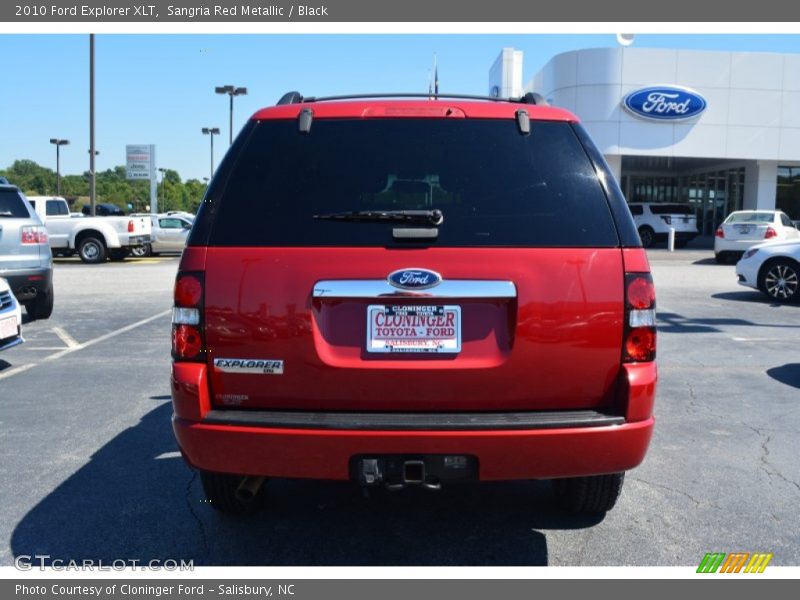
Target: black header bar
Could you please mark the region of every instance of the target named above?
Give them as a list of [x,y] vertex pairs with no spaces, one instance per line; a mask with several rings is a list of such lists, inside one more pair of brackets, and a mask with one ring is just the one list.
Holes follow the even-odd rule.
[[427,22],[450,23],[504,22],[517,23],[544,22],[668,22],[683,23],[696,22],[719,23],[772,22],[784,24],[800,22],[800,4],[778,0],[761,0],[749,3],[733,3],[699,2],[695,0],[670,0],[666,2],[643,2],[639,0],[613,0],[602,2],[588,2],[584,0],[560,0],[556,2],[505,0],[404,0],[400,2],[380,2],[376,0],[311,0],[305,3],[281,0],[265,0],[261,2],[225,0],[142,0],[138,3],[118,0],[13,0],[0,4],[0,22],[29,23],[73,22],[95,23],[218,22],[242,23],[263,22],[337,23],[344,22]]

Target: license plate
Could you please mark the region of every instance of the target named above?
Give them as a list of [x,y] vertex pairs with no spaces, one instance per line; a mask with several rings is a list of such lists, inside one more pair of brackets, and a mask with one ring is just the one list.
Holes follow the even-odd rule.
[[737,226],[738,233],[743,235],[744,234],[748,234],[752,231],[750,226]]
[[367,310],[367,351],[375,353],[459,353],[461,348],[461,307],[453,305],[436,306],[424,305],[368,305]]
[[0,320],[0,339],[4,339],[14,337],[16,337],[18,333],[18,327],[16,315],[11,317]]

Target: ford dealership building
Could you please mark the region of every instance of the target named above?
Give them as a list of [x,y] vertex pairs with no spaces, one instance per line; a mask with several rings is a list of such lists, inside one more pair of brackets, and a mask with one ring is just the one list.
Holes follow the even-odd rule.
[[526,84],[522,82],[522,52],[505,47],[489,72],[490,94],[514,97],[531,90],[542,94],[552,104],[569,109],[580,118],[615,173],[629,202],[683,202],[694,206],[701,234],[710,235],[729,212],[739,209],[781,208],[793,219],[800,219],[800,54],[783,54],[618,47],[572,51],[555,56]]

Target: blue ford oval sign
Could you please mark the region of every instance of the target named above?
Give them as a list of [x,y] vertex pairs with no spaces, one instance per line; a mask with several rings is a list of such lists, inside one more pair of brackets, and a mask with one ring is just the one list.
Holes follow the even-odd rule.
[[624,99],[624,107],[637,116],[645,119],[661,121],[674,121],[690,119],[699,115],[706,109],[707,102],[700,94],[690,89],[676,86],[654,86],[637,90],[627,95]]
[[391,285],[400,289],[415,290],[425,289],[433,287],[441,283],[442,278],[438,273],[424,269],[414,269],[408,268],[395,271],[388,276],[388,280]]

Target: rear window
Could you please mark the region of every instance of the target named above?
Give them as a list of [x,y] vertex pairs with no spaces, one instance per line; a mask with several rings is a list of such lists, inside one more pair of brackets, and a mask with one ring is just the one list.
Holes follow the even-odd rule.
[[328,120],[314,120],[310,133],[299,133],[297,121],[266,121],[252,125],[252,134],[236,159],[227,162],[228,173],[218,173],[216,179],[225,183],[224,190],[212,189],[207,200],[217,206],[203,206],[200,220],[213,218],[208,243],[215,246],[393,246],[410,244],[393,238],[393,229],[401,224],[330,221],[314,219],[314,215],[356,211],[421,210],[440,209],[444,216],[437,239],[413,242],[442,246],[477,246],[608,247],[620,245],[607,201],[591,163],[568,122],[532,122],[531,135],[521,135],[514,120],[412,119]]
[[46,204],[46,216],[57,216],[68,215],[69,213],[67,205],[63,202],[58,200],[48,200]]
[[694,215],[694,210],[690,205],[672,204],[650,204],[650,211],[656,215],[671,215],[675,214],[682,215]]
[[742,212],[740,213],[733,213],[726,219],[725,223],[746,222],[755,222],[772,223],[774,220],[774,212]]
[[30,218],[30,214],[25,202],[17,190],[0,190],[0,218]]

